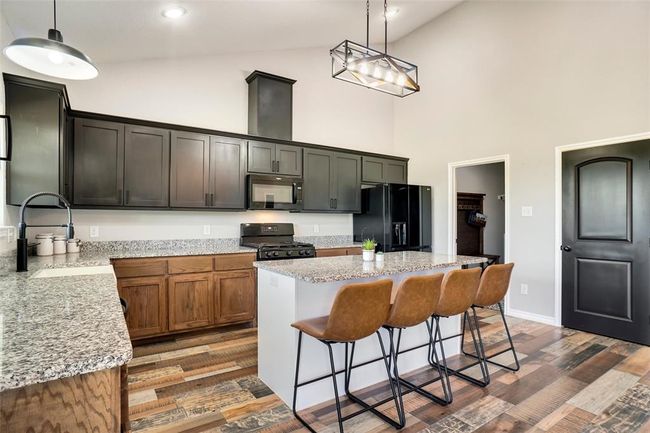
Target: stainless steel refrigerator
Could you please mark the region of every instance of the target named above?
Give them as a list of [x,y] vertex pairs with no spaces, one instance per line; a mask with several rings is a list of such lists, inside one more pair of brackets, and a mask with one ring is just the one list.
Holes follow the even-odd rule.
[[374,187],[363,187],[362,192],[362,200],[361,213],[353,215],[353,226],[354,242],[360,242],[365,239],[373,239],[378,243],[377,250],[386,252],[411,250],[422,251],[431,251],[432,243],[432,206],[431,187],[427,186],[396,184],[381,184]]

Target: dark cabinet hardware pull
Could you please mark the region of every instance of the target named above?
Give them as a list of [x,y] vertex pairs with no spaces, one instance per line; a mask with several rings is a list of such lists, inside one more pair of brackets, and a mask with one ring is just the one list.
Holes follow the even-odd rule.
[[123,191],[122,189],[118,189],[118,190],[117,194],[120,202],[123,202]]
[[210,206],[213,207],[214,207],[214,195],[212,192],[210,195]]
[[128,204],[130,200],[130,190],[126,190],[126,193],[125,204]]
[[561,248],[564,252],[568,252],[572,251],[572,248],[569,246],[562,246]]
[[209,194],[207,193],[205,193],[205,206],[209,206]]

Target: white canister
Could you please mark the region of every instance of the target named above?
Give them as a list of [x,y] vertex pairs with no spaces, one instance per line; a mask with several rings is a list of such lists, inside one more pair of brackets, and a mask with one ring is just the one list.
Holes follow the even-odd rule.
[[66,244],[68,239],[64,236],[55,236],[53,242],[53,253],[56,255],[61,254],[65,254],[67,250]]
[[36,235],[37,249],[37,256],[49,256],[53,255],[53,244],[54,236],[50,233],[45,234],[40,234]]
[[70,253],[79,253],[80,249],[80,240],[78,239],[68,239],[67,244],[67,252]]

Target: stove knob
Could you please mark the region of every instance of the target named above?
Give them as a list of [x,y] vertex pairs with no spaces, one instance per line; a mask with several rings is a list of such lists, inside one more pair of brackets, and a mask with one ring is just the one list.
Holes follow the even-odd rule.
[[275,257],[279,256],[279,254],[276,250],[275,252],[274,250],[273,255]]
[[293,251],[287,251],[286,254],[287,256],[291,256],[293,255]]
[[305,255],[305,251],[304,250],[300,250],[299,253],[300,256]]
[[271,255],[271,252],[267,251],[266,253],[265,251],[265,256],[268,257],[272,256]]

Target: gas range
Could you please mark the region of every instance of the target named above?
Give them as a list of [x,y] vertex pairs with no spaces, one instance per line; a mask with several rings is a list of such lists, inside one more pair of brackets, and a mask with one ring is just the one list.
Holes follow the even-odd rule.
[[270,224],[250,223],[240,225],[240,234],[241,232],[240,245],[257,248],[257,261],[270,260],[291,259],[315,257],[315,248],[312,244],[295,242],[293,239],[294,231],[293,224],[287,223],[274,223]]

